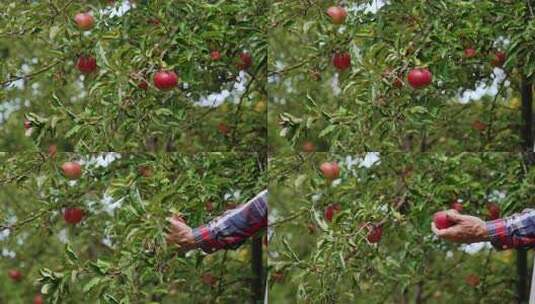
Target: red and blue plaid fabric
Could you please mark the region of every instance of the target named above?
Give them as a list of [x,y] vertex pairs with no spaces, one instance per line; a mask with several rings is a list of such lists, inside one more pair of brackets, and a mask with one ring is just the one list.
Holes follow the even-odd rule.
[[499,249],[522,248],[535,248],[535,209],[527,209],[521,213],[505,218],[487,222],[487,229],[490,236],[491,242],[495,248]]
[[197,243],[203,251],[210,253],[220,249],[234,249],[240,246],[246,239],[260,230],[267,227],[267,211],[268,213],[267,198],[268,193],[265,189],[254,198],[248,202],[224,213],[222,216],[206,224],[193,229],[193,234]]

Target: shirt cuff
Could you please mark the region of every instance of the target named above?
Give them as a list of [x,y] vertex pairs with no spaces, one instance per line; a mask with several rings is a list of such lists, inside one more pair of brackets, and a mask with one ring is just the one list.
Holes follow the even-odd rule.
[[211,244],[214,242],[214,237],[210,231],[207,227],[203,225],[193,229],[192,232],[195,241],[199,248],[201,248],[204,252],[209,253],[211,253],[215,251],[215,247]]
[[495,220],[486,222],[486,226],[491,243],[496,249],[501,250],[509,249],[513,247],[512,238],[507,228],[506,221],[502,219]]

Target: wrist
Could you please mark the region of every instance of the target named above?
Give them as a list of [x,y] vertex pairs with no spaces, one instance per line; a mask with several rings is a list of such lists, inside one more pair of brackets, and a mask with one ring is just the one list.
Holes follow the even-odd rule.
[[191,244],[193,248],[191,249],[202,249],[204,252],[208,246],[207,245],[208,240],[207,239],[209,232],[206,227],[201,225],[201,226],[192,229],[192,240]]
[[484,241],[489,241],[491,240],[488,228],[487,229],[487,224],[484,222],[482,222],[482,223],[479,230],[479,240],[483,242]]

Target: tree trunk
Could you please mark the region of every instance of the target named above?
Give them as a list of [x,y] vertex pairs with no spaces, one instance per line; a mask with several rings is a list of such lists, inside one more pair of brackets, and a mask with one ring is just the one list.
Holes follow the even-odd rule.
[[[526,164],[528,167],[531,165],[529,160],[531,159],[530,155],[533,151],[533,113],[532,109],[533,97],[532,83],[524,76],[522,76],[521,86],[522,106],[522,150],[528,154],[525,159]],[[527,253],[526,249],[517,249],[517,256],[516,264],[517,268],[517,287],[518,303],[523,304],[528,302],[527,288],[528,278]]]
[[522,77],[521,87],[522,105],[522,143],[523,151],[528,152],[533,152],[533,112],[532,108],[533,104],[533,97],[532,82],[527,79],[526,77]]
[[262,238],[253,238],[252,245],[252,268],[254,276],[252,287],[253,295],[253,303],[262,303],[264,296],[263,294],[264,290],[263,269],[262,256]]

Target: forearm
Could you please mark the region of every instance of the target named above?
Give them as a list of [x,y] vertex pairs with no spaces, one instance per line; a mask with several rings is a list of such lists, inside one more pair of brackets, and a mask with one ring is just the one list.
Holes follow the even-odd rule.
[[193,234],[195,241],[199,248],[206,252],[212,252],[222,249],[234,249],[243,243],[249,237],[267,226],[267,191],[264,191],[245,204],[227,212],[217,219],[205,225],[193,229]]
[[489,238],[494,247],[500,250],[515,248],[535,248],[535,209],[530,209],[518,214],[514,215],[510,217],[487,222],[486,227],[488,231]]

